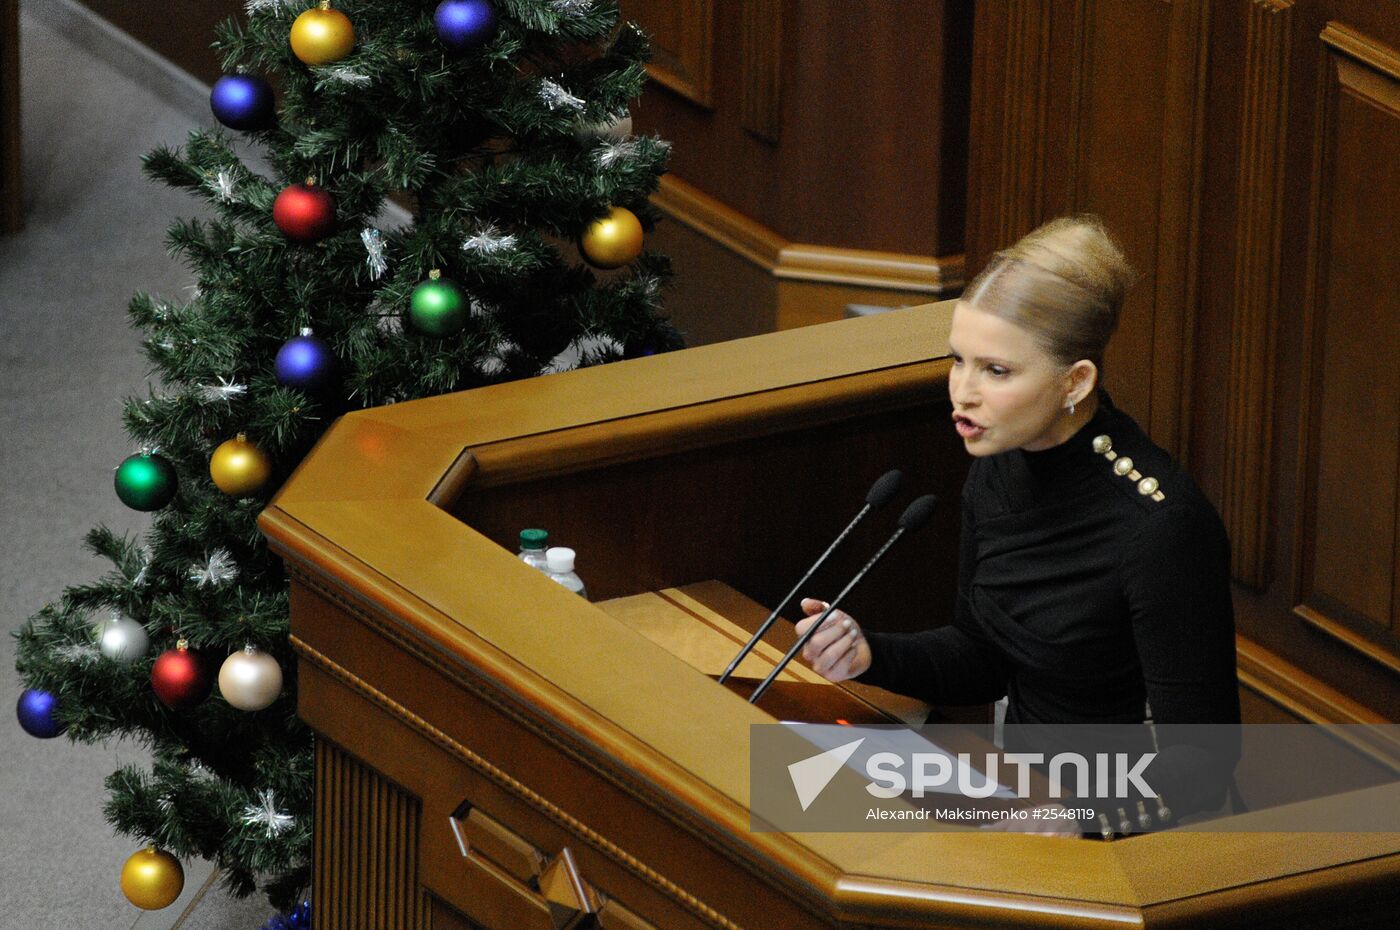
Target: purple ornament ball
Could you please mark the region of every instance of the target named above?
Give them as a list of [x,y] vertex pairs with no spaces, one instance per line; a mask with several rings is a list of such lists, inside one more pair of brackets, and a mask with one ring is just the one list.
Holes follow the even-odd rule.
[[336,359],[330,347],[322,340],[311,334],[310,330],[303,330],[301,334],[285,343],[278,352],[275,361],[275,374],[279,384],[315,394],[323,392],[332,386],[335,377]]
[[439,40],[451,50],[459,52],[468,51],[485,44],[495,35],[497,27],[497,14],[489,0],[444,0],[437,7],[433,17]]
[[210,96],[211,109],[218,120],[228,127],[239,130],[251,130],[265,128],[272,124],[275,110],[273,92],[269,83],[260,77],[248,75],[225,75],[218,79],[213,86]]
[[57,700],[50,692],[34,689],[28,689],[23,692],[19,699],[17,707],[17,717],[22,728],[32,736],[42,739],[52,738],[61,734],[66,727],[57,719]]

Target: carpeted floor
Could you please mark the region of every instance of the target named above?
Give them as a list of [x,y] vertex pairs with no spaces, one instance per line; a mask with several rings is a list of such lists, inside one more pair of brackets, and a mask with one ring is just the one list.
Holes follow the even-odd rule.
[[[147,375],[137,336],[126,324],[125,305],[137,289],[178,297],[194,278],[164,253],[163,236],[171,218],[198,213],[194,199],[143,179],[138,157],[159,143],[180,143],[195,120],[189,106],[173,107],[165,90],[109,54],[102,61],[72,41],[57,0],[32,0],[22,6],[22,82],[25,230],[0,240],[0,473],[10,477],[0,484],[0,620],[11,631],[67,585],[92,580],[106,567],[80,550],[85,530],[101,522],[120,530],[140,531],[148,518],[124,507],[113,494],[112,468],[133,449],[120,424],[119,398],[143,390]],[[145,916],[122,897],[116,880],[122,863],[137,846],[130,839],[115,837],[102,816],[103,778],[122,763],[144,759],[142,748],[124,743],[93,747],[28,737],[8,709],[0,733],[0,926],[28,930],[170,927],[183,906]],[[213,889],[180,922],[181,929],[257,930],[272,912],[257,898],[235,903]],[[9,635],[0,640],[0,690],[13,702],[21,691],[13,667],[14,642]]]

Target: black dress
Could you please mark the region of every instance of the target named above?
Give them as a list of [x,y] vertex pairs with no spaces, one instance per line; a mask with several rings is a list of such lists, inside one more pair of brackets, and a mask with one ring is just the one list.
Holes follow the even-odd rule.
[[1008,698],[1007,724],[1137,723],[1149,705],[1161,752],[1152,765],[1152,784],[1175,818],[1221,805],[1239,754],[1238,731],[1232,727],[1174,729],[1172,724],[1238,724],[1239,712],[1227,536],[1217,512],[1186,473],[1101,391],[1097,414],[1067,442],[1040,452],[1017,450],[974,459],[963,490],[958,593],[951,625],[912,634],[867,633],[873,662],[859,680],[936,704],[970,705]]

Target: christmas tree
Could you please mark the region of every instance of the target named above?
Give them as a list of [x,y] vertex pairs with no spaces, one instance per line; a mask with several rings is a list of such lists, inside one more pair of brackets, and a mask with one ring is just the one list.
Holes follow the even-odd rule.
[[[670,265],[642,245],[655,216],[647,202],[668,159],[664,141],[630,135],[629,105],[642,91],[647,42],[609,0],[348,0],[337,5],[250,0],[245,21],[222,24],[215,43],[228,73],[213,86],[211,105],[221,127],[196,130],[182,148],[149,152],[145,173],[207,200],[208,218],[174,221],[167,244],[198,276],[192,297],[176,302],[138,293],[128,308],[160,384],[123,404],[124,424],[138,448],[117,467],[114,489],[126,505],[152,514],[144,539],[93,529],[86,544],[114,567],[95,582],[69,587],[19,633],[20,722],[31,734],[93,741],[126,734],[150,745],[154,763],[110,775],[107,819],[142,845],[122,870],[122,887],[139,907],[161,907],[179,895],[179,858],[212,858],[235,895],[262,889],[279,909],[289,906],[310,881],[312,737],[296,717],[285,576],[255,527],[258,511],[340,412],[680,347],[680,336],[659,313],[659,292]],[[392,201],[412,218],[392,225]]]

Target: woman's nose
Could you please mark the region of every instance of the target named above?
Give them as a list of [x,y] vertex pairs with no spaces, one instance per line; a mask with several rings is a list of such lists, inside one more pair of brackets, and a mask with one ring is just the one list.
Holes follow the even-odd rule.
[[950,398],[957,409],[975,405],[975,392],[968,387],[968,378],[955,373],[950,375],[949,382],[949,388]]

